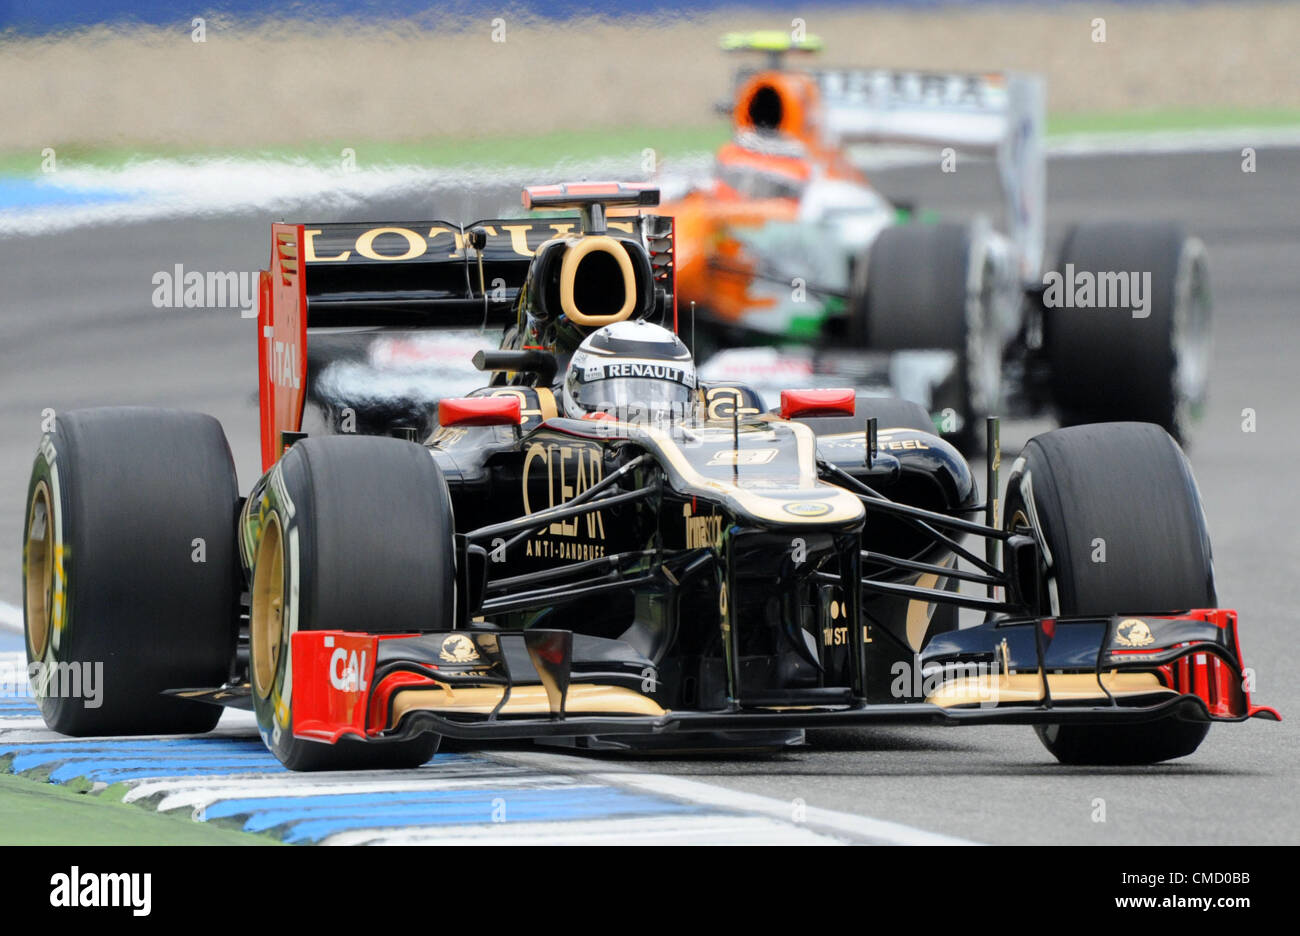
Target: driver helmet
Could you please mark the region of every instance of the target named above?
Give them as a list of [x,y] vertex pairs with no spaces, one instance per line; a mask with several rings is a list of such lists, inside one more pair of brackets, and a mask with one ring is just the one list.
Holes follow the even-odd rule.
[[572,418],[590,418],[599,414],[629,421],[644,418],[659,420],[685,414],[692,403],[697,386],[696,371],[691,353],[677,335],[663,327],[642,321],[624,321],[601,327],[586,338],[572,356],[563,382],[562,397],[565,414]]

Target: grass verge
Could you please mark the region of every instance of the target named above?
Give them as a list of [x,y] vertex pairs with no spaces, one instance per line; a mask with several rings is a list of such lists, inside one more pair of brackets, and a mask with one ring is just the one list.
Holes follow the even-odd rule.
[[[385,165],[510,167],[551,166],[564,161],[583,163],[612,158],[641,161],[645,150],[653,148],[656,161],[712,150],[726,140],[728,133],[725,121],[701,127],[683,128],[632,127],[603,130],[566,130],[537,135],[501,137],[488,136],[459,139],[439,138],[415,141],[355,143],[323,142],[290,147],[194,151],[177,148],[126,149],[67,145],[56,150],[57,168],[120,168],[132,161],[154,159],[257,159],[299,161],[322,167],[340,165],[346,148],[353,149],[357,169]],[[38,151],[0,153],[0,174],[23,175],[39,172],[42,158]]]
[[1108,113],[1072,113],[1053,115],[1047,119],[1048,137],[1084,133],[1143,133],[1173,131],[1225,130],[1239,128],[1300,128],[1300,110],[1280,109],[1246,110],[1224,109],[1207,109],[1203,110]]
[[279,843],[270,838],[193,821],[188,814],[167,814],[122,802],[125,786],[114,786],[95,794],[74,791],[61,786],[9,774],[0,774],[0,845],[271,845]]

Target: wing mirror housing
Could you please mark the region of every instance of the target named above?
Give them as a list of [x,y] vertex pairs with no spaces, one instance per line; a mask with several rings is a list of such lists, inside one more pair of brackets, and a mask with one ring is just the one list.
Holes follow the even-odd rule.
[[497,396],[457,398],[444,398],[438,405],[439,426],[446,427],[519,426],[522,421],[522,409],[519,396]]
[[855,415],[856,391],[851,388],[827,389],[782,390],[780,416],[786,420],[804,417],[829,416],[851,416]]

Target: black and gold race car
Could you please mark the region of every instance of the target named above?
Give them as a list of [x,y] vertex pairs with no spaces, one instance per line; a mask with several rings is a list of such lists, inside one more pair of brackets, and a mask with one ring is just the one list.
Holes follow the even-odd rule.
[[[1162,428],[1135,423],[1072,427],[1033,438],[1012,467],[1000,506],[997,422],[988,422],[989,468],[982,483],[917,405],[840,390],[787,391],[773,409],[747,386],[703,383],[674,325],[671,224],[651,214],[607,219],[607,207],[653,207],[658,193],[646,187],[591,183],[527,189],[525,206],[577,210],[577,217],[413,225],[275,224],[271,267],[262,275],[259,343],[264,474],[241,500],[224,431],[210,416],[126,407],[65,412],[42,439],[29,485],[23,560],[28,657],[47,664],[104,663],[103,705],[93,708],[37,685],[45,721],[63,734],[183,733],[212,729],[224,705],[254,709],[265,743],[291,769],[416,765],[432,756],[441,739],[535,738],[583,746],[647,747],[787,744],[809,728],[887,723],[1026,723],[1064,763],[1145,763],[1191,754],[1214,722],[1278,716],[1249,700],[1233,611],[1217,608],[1209,540],[1195,484],[1182,451]],[[485,386],[467,396],[367,405],[311,391],[306,339],[483,322],[505,328],[501,347],[474,356]],[[982,623],[958,629],[958,608],[984,612]]]

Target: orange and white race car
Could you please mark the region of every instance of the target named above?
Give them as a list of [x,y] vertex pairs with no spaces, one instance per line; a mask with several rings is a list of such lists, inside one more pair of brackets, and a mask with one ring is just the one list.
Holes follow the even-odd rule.
[[[777,32],[727,36],[722,45],[731,51],[767,53],[765,65],[739,70],[728,107],[735,136],[719,149],[708,177],[659,180],[675,223],[678,302],[697,330],[700,358],[728,348],[704,365],[707,376],[761,384],[777,364],[783,386],[797,370],[814,386],[834,377],[913,399],[929,409],[943,432],[973,440],[985,414],[1054,412],[1063,423],[1133,419],[1158,423],[1180,438],[1204,398],[1208,376],[1210,306],[1204,246],[1173,223],[1146,220],[1077,224],[1067,231],[1055,264],[1045,269],[1044,85],[1037,76],[1012,73],[952,73],[873,69],[790,68],[784,57],[819,50],[820,40]],[[993,172],[1002,196],[999,222],[982,215],[950,222],[891,199],[875,188],[858,165],[863,155],[933,162],[935,172]]]

